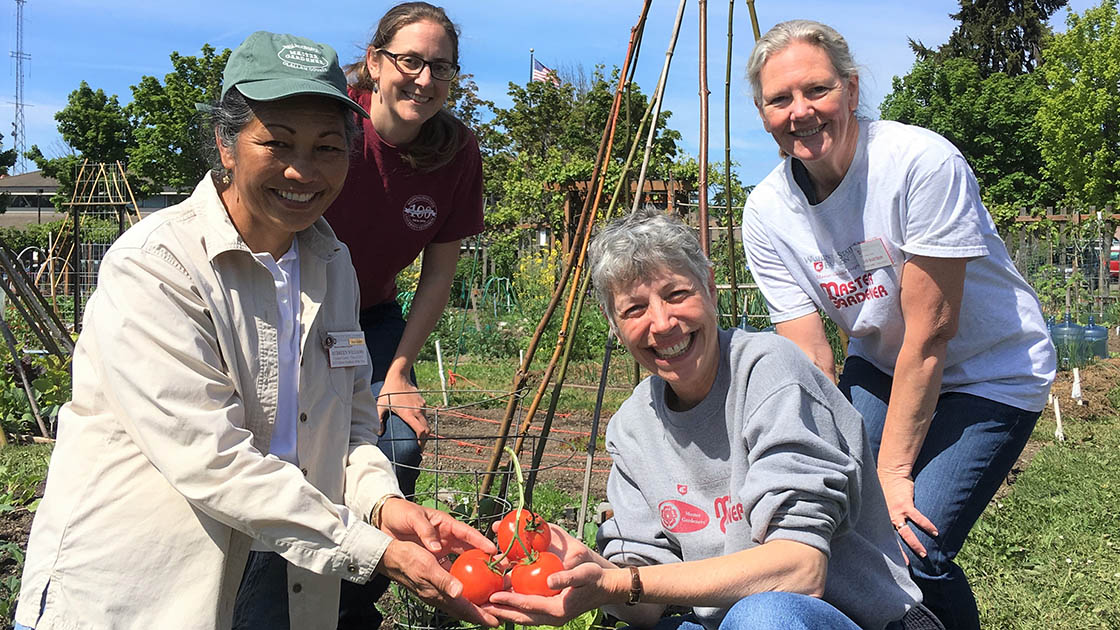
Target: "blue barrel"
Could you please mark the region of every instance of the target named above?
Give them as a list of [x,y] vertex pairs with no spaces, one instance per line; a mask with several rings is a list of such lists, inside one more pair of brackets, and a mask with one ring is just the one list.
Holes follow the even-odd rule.
[[1108,358],[1108,329],[1102,326],[1096,325],[1094,316],[1090,315],[1088,319],[1088,324],[1084,330],[1085,343],[1088,345],[1091,356],[1099,358]]
[[1078,367],[1084,364],[1089,354],[1085,345],[1084,328],[1072,321],[1070,313],[1066,311],[1064,321],[1054,326],[1051,332],[1052,339],[1058,354],[1059,367],[1064,368]]

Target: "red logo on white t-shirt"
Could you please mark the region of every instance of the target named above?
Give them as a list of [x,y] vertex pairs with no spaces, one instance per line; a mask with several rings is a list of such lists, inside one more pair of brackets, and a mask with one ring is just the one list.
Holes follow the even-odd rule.
[[816,272],[820,272],[823,271],[824,267],[824,263],[821,261],[814,261],[813,263],[813,267]]
[[405,204],[403,211],[403,217],[406,224],[412,229],[418,231],[422,231],[430,227],[434,222],[437,216],[437,210],[435,200],[426,195],[413,195]]
[[658,505],[663,528],[674,533],[688,533],[698,531],[707,526],[709,522],[709,516],[701,509],[684,502],[675,500],[665,500]]
[[677,490],[679,494],[683,495],[687,494],[688,490],[688,488],[686,484],[678,484],[677,486]]

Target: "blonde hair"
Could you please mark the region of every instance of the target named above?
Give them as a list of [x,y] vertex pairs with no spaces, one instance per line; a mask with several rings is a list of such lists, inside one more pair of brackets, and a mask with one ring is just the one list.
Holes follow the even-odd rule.
[[748,60],[747,73],[756,106],[761,106],[761,81],[760,76],[762,68],[771,56],[782,51],[795,42],[804,42],[821,48],[828,56],[837,75],[845,80],[858,75],[858,68],[851,54],[848,44],[842,35],[830,26],[811,20],[790,20],[775,25],[758,40]]

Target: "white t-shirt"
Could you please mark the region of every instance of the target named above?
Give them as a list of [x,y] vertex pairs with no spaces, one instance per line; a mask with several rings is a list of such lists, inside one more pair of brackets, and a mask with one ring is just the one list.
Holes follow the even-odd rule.
[[776,168],[750,193],[743,216],[743,238],[750,269],[768,304],[773,323],[784,322],[822,310],[850,335],[849,353],[863,358],[891,375],[903,339],[904,325],[898,295],[903,264],[909,256],[968,258],[958,334],[947,344],[942,391],[965,392],[1031,411],[1043,410],[1055,371],[1055,355],[1036,294],[1016,270],[980,197],[977,183],[964,158],[949,141],[927,130],[894,122],[862,120],[859,129],[859,143],[851,166],[836,190],[824,201],[812,206],[794,179],[789,158]]

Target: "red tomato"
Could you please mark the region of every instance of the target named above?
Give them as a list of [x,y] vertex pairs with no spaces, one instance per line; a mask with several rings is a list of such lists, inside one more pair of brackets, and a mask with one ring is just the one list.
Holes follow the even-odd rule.
[[511,581],[514,592],[530,595],[552,596],[557,594],[561,591],[550,589],[547,584],[547,577],[564,569],[562,562],[553,552],[539,552],[533,561],[525,561],[516,565],[512,570]]
[[[510,511],[502,520],[498,527],[497,534],[499,550],[506,553],[512,562],[516,562],[526,557],[526,551],[547,551],[551,540],[551,535],[548,523],[538,516],[526,509],[521,509],[521,519],[517,520],[517,510]],[[520,540],[519,544],[514,537],[514,531]]]
[[479,549],[471,549],[460,555],[452,565],[450,573],[463,584],[463,596],[472,603],[477,605],[486,604],[493,593],[503,590],[504,586],[504,580],[502,574],[488,565],[492,557]]

